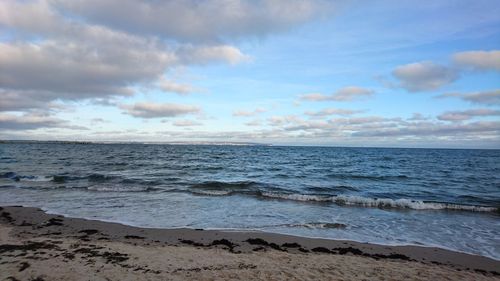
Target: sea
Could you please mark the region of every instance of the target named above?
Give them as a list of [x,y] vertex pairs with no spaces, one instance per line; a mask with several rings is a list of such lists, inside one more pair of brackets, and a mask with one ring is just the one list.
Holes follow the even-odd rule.
[[54,143],[35,142],[31,143],[0,143],[0,205],[18,205],[38,207],[55,214],[115,222],[141,227],[160,228],[193,228],[261,231],[331,239],[342,239],[390,245],[410,245],[433,246],[500,259],[500,150],[438,149],[315,147],[244,145],[209,145]]

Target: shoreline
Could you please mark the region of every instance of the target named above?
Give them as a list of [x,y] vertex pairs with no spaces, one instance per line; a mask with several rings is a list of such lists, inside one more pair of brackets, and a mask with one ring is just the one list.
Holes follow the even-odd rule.
[[[489,258],[432,247],[410,246],[391,246],[340,240],[302,237],[256,231],[229,231],[180,228],[176,229],[143,228],[114,223],[48,214],[38,208],[11,206],[0,208],[0,279],[21,280],[43,276],[49,280],[73,279],[73,270],[82,271],[104,281],[103,276],[112,276],[110,280],[121,279],[131,273],[146,274],[152,280],[175,276],[180,280],[204,278],[211,275],[215,279],[230,279],[241,274],[250,278],[255,278],[266,272],[277,278],[289,271],[294,273],[291,279],[311,279],[347,276],[351,279],[358,279],[361,273],[382,268],[381,276],[371,275],[369,279],[383,279],[384,274],[396,274],[403,269],[401,277],[410,276],[420,281],[432,277],[438,279],[451,276],[461,279],[489,280],[500,279],[500,261]],[[297,272],[299,266],[306,270],[321,264],[326,267],[308,277],[305,272]],[[56,261],[68,265],[72,270],[63,267],[53,270],[49,264]],[[165,257],[171,257],[170,262],[161,261]],[[333,264],[338,272],[330,271]],[[182,262],[176,260],[180,257],[186,257]],[[362,271],[358,277],[356,270]],[[297,263],[292,267],[288,263]],[[289,261],[284,263],[280,258]]]
[[205,231],[213,231],[225,233],[258,233],[262,234],[295,237],[301,239],[309,239],[327,241],[336,241],[385,247],[408,247],[412,246],[420,248],[440,249],[456,253],[482,257],[500,262],[500,259],[496,259],[492,257],[482,255],[458,250],[437,245],[431,245],[404,243],[387,244],[375,242],[365,242],[357,240],[341,239],[316,236],[299,235],[291,233],[281,232],[272,232],[257,228],[200,228],[184,226],[174,227],[152,227],[136,225],[126,221],[116,220],[96,219],[88,217],[74,217],[68,214],[60,213],[39,207],[12,205],[4,206],[0,205],[0,208],[11,207],[33,208],[38,209],[46,214],[58,217],[70,218],[91,221],[96,221],[106,223],[117,224],[135,228],[157,230],[183,230],[192,231],[197,229],[201,229]]

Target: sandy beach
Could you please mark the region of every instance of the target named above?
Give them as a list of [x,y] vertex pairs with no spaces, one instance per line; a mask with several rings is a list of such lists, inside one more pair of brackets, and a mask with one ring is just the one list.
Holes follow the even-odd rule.
[[0,280],[7,280],[256,280],[463,280],[500,280],[498,270],[500,262],[492,259],[435,248],[410,246],[387,246],[344,241],[315,239],[259,232],[243,232],[195,229],[150,229],[133,227],[120,224],[50,215],[37,208],[19,207],[3,207],[0,211]]

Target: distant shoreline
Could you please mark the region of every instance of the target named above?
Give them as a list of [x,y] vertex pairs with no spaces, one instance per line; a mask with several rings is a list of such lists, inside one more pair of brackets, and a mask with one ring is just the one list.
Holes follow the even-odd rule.
[[323,148],[347,148],[358,149],[362,148],[371,149],[417,149],[415,150],[424,149],[447,150],[500,150],[500,147],[496,148],[489,147],[479,148],[475,148],[469,147],[465,148],[455,147],[412,147],[380,146],[353,146],[331,145],[315,145],[293,144],[256,143],[254,142],[212,142],[208,141],[192,142],[188,141],[168,142],[158,142],[136,141],[84,141],[62,140],[0,140],[0,144],[106,144],[113,145],[111,144],[144,145],[198,145],[202,146],[204,145],[211,146],[209,145],[218,146],[245,146],[268,147],[300,147]]
[[[26,274],[37,275],[43,273],[50,280],[59,278],[60,274],[71,276],[70,266],[79,266],[79,271],[86,270],[98,275],[100,271],[95,272],[97,265],[112,267],[115,275],[145,272],[160,279],[164,270],[177,261],[164,262],[164,267],[143,267],[140,263],[149,264],[139,254],[144,251],[156,254],[176,257],[183,254],[193,255],[187,263],[174,265],[180,267],[185,266],[189,267],[198,262],[197,256],[209,255],[213,258],[203,264],[217,261],[219,265],[237,261],[247,265],[235,270],[253,273],[261,267],[269,264],[255,265],[249,261],[265,259],[271,256],[281,267],[285,266],[279,259],[292,260],[298,263],[306,263],[316,257],[330,264],[342,262],[346,259],[373,268],[380,267],[381,273],[386,274],[400,268],[417,268],[418,272],[433,273],[428,277],[454,276],[458,279],[469,278],[477,280],[499,276],[500,261],[480,256],[456,252],[437,248],[413,246],[389,246],[349,241],[307,238],[294,236],[261,232],[247,232],[192,229],[160,229],[142,228],[113,223],[47,214],[38,208],[13,206],[0,208],[0,243],[0,250],[2,254],[0,266],[1,277],[27,278]],[[49,267],[42,272],[37,272],[37,266],[46,267],[49,262],[60,262],[68,264],[68,269],[61,267],[53,273]],[[207,265],[194,271],[200,273],[216,267]],[[311,269],[310,274],[318,274],[316,278],[325,278],[324,272],[316,272]],[[349,268],[338,265],[338,272],[348,273]],[[93,266],[83,265],[85,260],[90,261]],[[26,271],[18,270],[19,266],[24,267],[28,266]],[[405,272],[411,276],[416,276],[417,272]],[[28,258],[35,253],[36,259]],[[139,256],[132,258],[136,252]],[[224,274],[221,272],[209,274]]]
[[0,144],[5,143],[28,143],[26,144],[35,143],[60,144],[136,144],[159,145],[220,145],[243,146],[272,146],[272,144],[257,143],[237,142],[148,142],[132,141],[128,142],[112,141],[72,141],[56,140],[52,141],[48,140],[0,140]]

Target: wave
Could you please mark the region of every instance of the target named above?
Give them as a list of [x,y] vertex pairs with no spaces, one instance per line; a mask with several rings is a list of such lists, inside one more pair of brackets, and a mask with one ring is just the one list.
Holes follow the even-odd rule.
[[4,172],[6,173],[2,173],[0,174],[0,178],[7,178],[12,179],[16,177],[17,175],[16,173],[12,172]]
[[[333,203],[342,206],[352,206],[387,209],[437,210],[451,210],[481,212],[499,212],[498,207],[468,205],[451,203],[433,202],[422,201],[403,198],[399,199],[381,198],[372,198],[359,196],[345,195],[333,195],[313,194],[293,193],[288,190],[276,187],[272,187],[266,184],[252,181],[226,182],[212,181],[191,185],[187,192],[197,195],[218,196],[229,196],[238,194],[254,196],[260,198],[270,198],[295,201]],[[330,191],[338,189],[350,190],[351,191],[356,188],[348,186],[339,186],[331,188],[320,188],[312,187],[307,190],[322,191]]]
[[[122,177],[112,175],[94,174],[83,176],[79,176],[63,174],[48,176],[29,176],[19,175],[13,172],[7,172],[3,173],[0,173],[0,178],[3,178],[17,182],[26,182],[26,184],[20,185],[7,185],[1,187],[10,187],[31,188],[43,190],[66,189],[85,189],[91,191],[114,192],[146,192],[163,190],[162,188],[158,187],[161,183],[157,181],[152,181],[137,179],[122,178]],[[42,184],[44,185],[37,184],[33,185],[36,182],[52,182],[52,185]]]
[[[119,177],[99,174],[93,174],[81,177],[66,175],[55,175],[51,177],[42,177],[56,183],[60,184],[75,180],[85,180],[89,183],[84,186],[62,186],[66,188],[84,188],[90,191],[117,192],[149,192],[153,191],[174,192],[186,192],[194,195],[207,196],[220,196],[243,195],[266,199],[272,198],[276,199],[307,202],[333,203],[342,206],[352,206],[387,209],[437,210],[450,210],[480,212],[500,212],[499,207],[425,201],[402,198],[398,199],[384,198],[374,198],[350,195],[333,194],[329,192],[357,191],[355,187],[342,185],[330,187],[311,187],[307,188],[308,193],[295,193],[290,190],[255,181],[238,181],[232,182],[208,181],[189,185],[187,189],[183,188],[167,189],[159,186],[162,182],[136,179],[124,179]],[[13,172],[0,173],[0,178],[5,178],[16,181],[27,178],[33,182],[41,177],[20,176]]]
[[77,177],[65,175],[55,175],[53,176],[51,181],[55,183],[65,183],[70,181],[82,179],[79,177]]
[[323,192],[342,191],[358,191],[359,189],[355,187],[346,185],[334,185],[336,186],[322,187],[308,187],[307,190],[314,192],[318,192],[322,193]]
[[146,180],[134,178],[126,178],[118,176],[113,175],[93,174],[82,176],[58,175],[53,175],[51,181],[59,184],[75,182],[85,182],[90,185],[103,184],[112,184],[129,186],[132,185],[144,185],[149,186],[160,185],[161,183],[160,181],[152,180]]
[[454,210],[480,212],[497,212],[500,210],[496,207],[482,206],[466,205],[450,203],[430,202],[426,202],[418,200],[404,199],[374,198],[370,198],[358,196],[348,196],[342,195],[330,196],[299,194],[284,194],[268,192],[261,193],[264,197],[284,199],[286,200],[303,201],[326,202],[332,202],[341,205],[359,206],[363,207],[384,208],[406,209],[423,210]]
[[304,223],[297,223],[277,224],[263,225],[256,227],[261,229],[266,228],[286,227],[287,228],[298,228],[319,229],[345,229],[349,226],[347,225],[342,223],[330,222],[308,222]]
[[255,195],[259,192],[260,188],[264,188],[260,183],[252,181],[223,182],[217,181],[209,181],[190,185],[187,191],[192,194],[196,195],[215,196],[227,196],[236,194]]
[[[403,198],[399,199],[381,198],[372,198],[359,196],[345,195],[335,195],[292,193],[288,190],[276,187],[272,187],[266,184],[252,181],[224,182],[213,181],[209,181],[189,186],[191,187],[186,192],[196,195],[218,196],[245,195],[254,196],[260,198],[270,198],[295,201],[333,203],[342,206],[352,206],[387,209],[437,210],[451,210],[481,212],[499,212],[498,207],[468,205],[451,203],[433,202],[422,201]],[[336,186],[331,188],[313,187],[307,189],[310,190],[318,191],[346,190],[352,191],[356,188],[348,186]]]
[[225,182],[212,181],[205,182],[194,184],[189,187],[189,192],[195,195],[220,196],[225,196],[233,194],[237,192],[242,193],[248,193],[256,190],[259,188],[255,187],[258,183],[251,181]]
[[149,192],[162,190],[159,188],[150,187],[136,186],[132,187],[116,186],[92,186],[85,188],[90,191],[109,192]]
[[284,191],[286,190],[260,182],[250,181],[221,182],[219,181],[208,181],[204,182],[190,185],[188,189],[189,192],[197,194],[216,195],[229,195],[236,194],[259,195],[261,192],[261,190]]
[[281,225],[279,226],[294,227],[298,227],[314,229],[344,229],[348,226],[346,224],[338,223],[318,222],[309,222],[311,223],[291,224]]
[[118,178],[114,176],[103,175],[101,174],[92,174],[84,178],[88,179],[88,181],[93,182],[104,182],[114,180]]
[[349,179],[370,180],[374,180],[378,181],[387,180],[399,180],[410,179],[410,177],[405,175],[367,175],[353,174],[335,173],[331,173],[333,174],[329,174],[326,176],[330,178],[341,179]]
[[228,188],[230,189],[245,188],[258,184],[257,182],[251,181],[241,181],[231,182],[211,181],[207,181],[205,182],[199,183],[191,185],[191,188],[208,189],[219,189]]
[[55,175],[51,176],[51,181],[57,183],[65,183],[73,181],[86,180],[90,182],[99,183],[110,181],[117,179],[117,177],[100,174],[92,174],[85,176],[81,176],[67,175],[64,174],[60,175]]
[[19,175],[14,172],[6,172],[0,174],[0,178],[3,178],[15,181],[17,182],[22,180],[37,181],[47,181],[49,180],[44,177],[40,176],[24,175]]
[[224,196],[231,195],[232,192],[231,191],[217,190],[192,190],[191,193],[196,195],[200,195],[217,196]]

